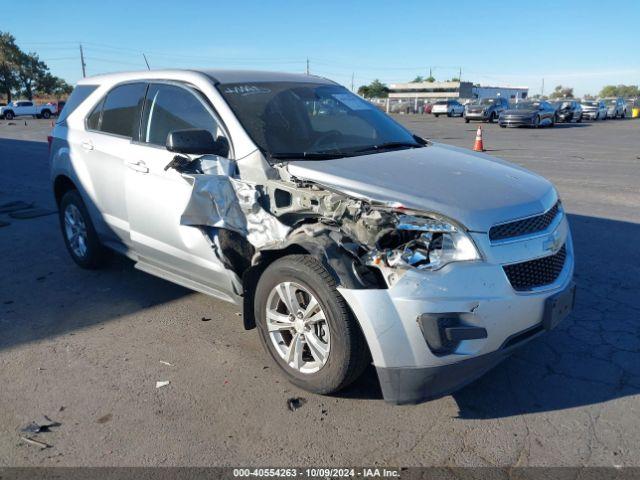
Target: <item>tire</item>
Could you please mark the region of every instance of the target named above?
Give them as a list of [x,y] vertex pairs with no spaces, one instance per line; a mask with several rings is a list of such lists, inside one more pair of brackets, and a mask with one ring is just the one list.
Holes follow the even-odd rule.
[[495,112],[492,112],[492,113],[489,119],[489,123],[495,123],[495,122],[497,118]]
[[582,123],[583,119],[582,115],[580,115],[577,120],[576,122],[578,123]]
[[[64,241],[68,251],[75,263],[81,267],[87,269],[96,269],[101,267],[105,264],[109,257],[109,251],[101,244],[85,205],[82,198],[77,190],[69,190],[62,198],[59,205],[59,217],[60,225]],[[72,239],[73,235],[70,231],[70,227],[66,220],[66,216],[74,217],[75,231],[82,230],[83,235],[77,235],[83,237],[82,244],[78,243],[73,244]]]
[[10,121],[14,119],[15,117],[14,113],[11,111],[7,111],[9,112],[5,112],[4,116],[6,120]]
[[447,112],[447,117],[453,117],[453,112],[454,114],[453,110]]
[[51,115],[51,112],[48,110],[43,110],[41,113],[42,118],[47,120],[50,119]]
[[471,121],[469,119],[465,117],[465,123],[469,123]]
[[[255,293],[255,318],[262,344],[287,379],[292,383],[308,391],[321,394],[329,394],[345,388],[360,376],[370,361],[367,344],[356,320],[351,313],[345,301],[337,291],[335,280],[317,259],[308,255],[291,255],[276,260],[263,273],[258,283]],[[318,362],[304,336],[313,334],[316,346],[319,337],[316,330],[299,330],[288,326],[304,321],[301,316],[293,316],[294,322],[290,323],[292,316],[287,316],[288,309],[277,289],[287,286],[297,292],[293,295],[300,304],[304,304],[305,294],[300,298],[298,287],[317,300],[320,311],[311,316],[316,317],[320,314],[322,326],[325,337],[329,339],[328,345],[323,343],[328,352],[322,365],[317,367]],[[316,364],[317,370],[304,372],[284,359],[291,353],[296,336],[302,339],[300,345],[300,361],[306,360],[305,365]],[[282,327],[273,332],[276,338],[268,331],[267,316],[268,311],[282,316],[278,323]]]
[[500,124],[499,126],[502,128],[506,128],[506,125]]
[[556,119],[555,114],[551,119],[550,127],[554,127],[556,122]]
[[439,116],[439,114],[434,114],[437,119]]
[[533,128],[540,128],[540,117],[538,116],[537,115],[534,123]]

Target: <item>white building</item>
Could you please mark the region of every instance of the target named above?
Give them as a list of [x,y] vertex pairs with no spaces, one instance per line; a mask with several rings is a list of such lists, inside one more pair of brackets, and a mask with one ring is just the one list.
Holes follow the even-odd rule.
[[506,98],[510,101],[518,101],[528,97],[528,87],[514,86],[486,86],[477,84],[473,86],[473,96],[478,99],[500,97]]

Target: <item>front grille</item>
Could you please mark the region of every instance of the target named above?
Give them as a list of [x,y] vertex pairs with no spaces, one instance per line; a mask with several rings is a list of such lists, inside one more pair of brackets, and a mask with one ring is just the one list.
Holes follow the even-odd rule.
[[559,200],[552,208],[543,214],[512,222],[494,226],[489,229],[489,237],[491,241],[495,241],[510,238],[517,237],[542,231],[549,227],[559,212]]
[[564,266],[566,258],[566,247],[564,244],[557,253],[549,256],[516,264],[502,266],[513,288],[518,291],[526,291],[535,288],[551,284],[558,278]]

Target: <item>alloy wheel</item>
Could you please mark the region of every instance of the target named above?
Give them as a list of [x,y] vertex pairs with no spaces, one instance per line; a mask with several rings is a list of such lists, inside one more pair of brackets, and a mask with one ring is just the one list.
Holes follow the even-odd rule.
[[80,258],[84,258],[87,254],[88,248],[88,241],[86,224],[78,208],[73,204],[68,204],[64,213],[64,219],[65,235],[74,254]]
[[304,374],[316,373],[326,364],[330,351],[330,335],[329,326],[324,311],[316,298],[308,289],[297,283],[287,281],[280,283],[273,288],[268,296],[266,310],[266,323],[270,339],[280,358],[286,362],[290,368]]

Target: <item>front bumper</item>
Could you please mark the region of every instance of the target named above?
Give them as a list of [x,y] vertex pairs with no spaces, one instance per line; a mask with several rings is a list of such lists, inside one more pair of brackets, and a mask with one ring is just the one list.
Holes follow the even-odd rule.
[[[391,288],[363,290],[338,288],[361,325],[377,370],[385,400],[394,403],[415,403],[452,392],[481,375],[510,354],[513,349],[545,331],[542,325],[548,298],[571,287],[573,274],[573,245],[565,215],[554,227],[552,232],[519,241],[492,245],[486,234],[471,233],[485,259],[481,262],[463,262],[450,264],[435,272],[409,270]],[[501,266],[547,255],[546,245],[551,235],[566,245],[567,255],[562,271],[553,283],[529,292],[520,292],[513,289]],[[463,326],[486,330],[486,338],[462,339],[452,351],[435,353],[428,346],[419,321],[423,314],[456,316]]]
[[598,112],[596,111],[583,111],[582,116],[587,119],[594,119],[598,116]]
[[485,120],[489,118],[487,114],[484,112],[465,112],[465,118],[469,119],[470,120],[475,120],[479,121],[481,120]]
[[531,126],[535,125],[535,117],[529,116],[503,116],[505,115],[499,117],[499,124],[505,126]]

